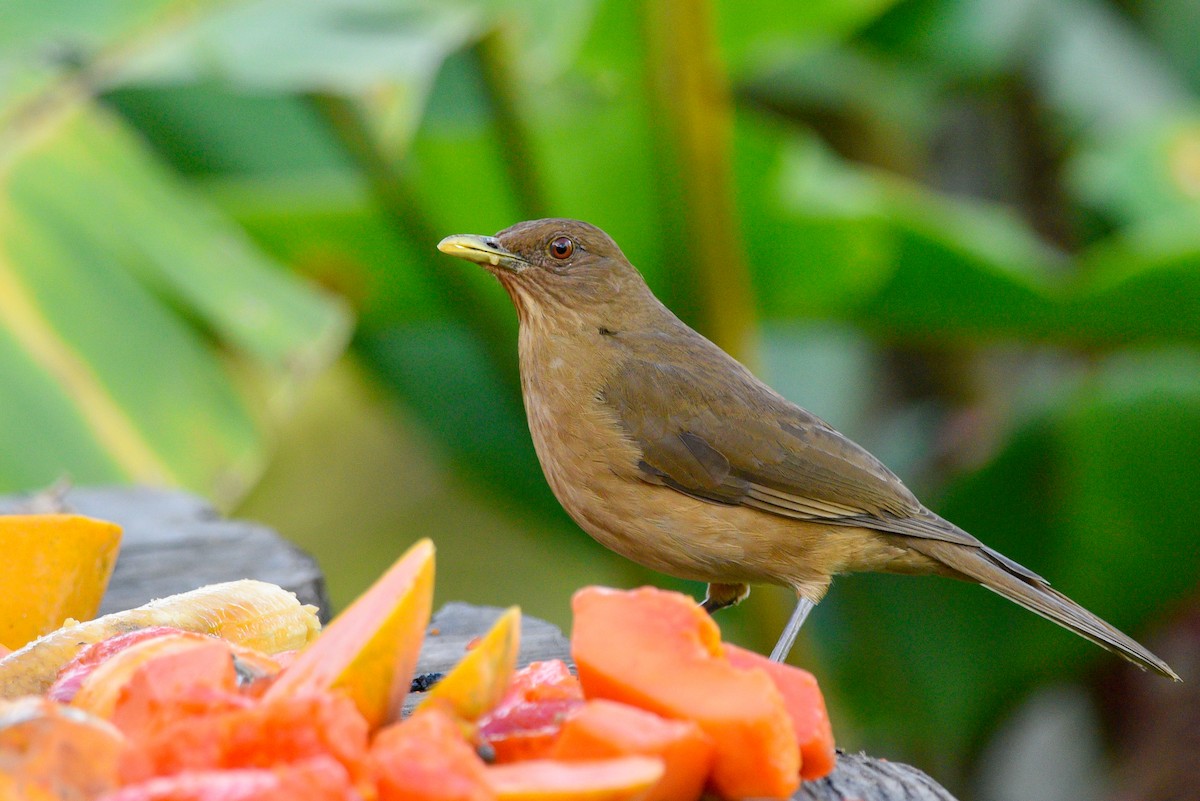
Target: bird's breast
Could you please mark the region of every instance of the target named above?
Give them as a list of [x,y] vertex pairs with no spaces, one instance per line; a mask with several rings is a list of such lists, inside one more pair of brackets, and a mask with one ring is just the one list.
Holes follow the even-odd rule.
[[771,582],[793,586],[815,600],[821,596],[832,573],[895,555],[859,554],[854,549],[882,544],[858,529],[810,524],[744,507],[710,503],[642,479],[638,466],[643,454],[601,394],[622,365],[619,350],[548,331],[530,337],[523,324],[520,350],[523,393],[531,436],[546,478],[558,501],[581,528],[607,548],[648,567],[678,577],[717,582]]
[[619,370],[619,356],[545,334],[522,339],[521,366],[524,401],[532,439],[546,478],[557,499],[578,525],[604,546],[636,562],[672,575],[708,581],[723,579],[777,580],[766,571],[769,546],[757,533],[748,537],[744,521],[747,510],[712,505],[642,480],[638,468],[642,453],[603,398],[602,389]]

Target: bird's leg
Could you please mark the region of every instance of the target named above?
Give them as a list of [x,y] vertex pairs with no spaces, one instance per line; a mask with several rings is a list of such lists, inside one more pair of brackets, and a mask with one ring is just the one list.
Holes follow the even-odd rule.
[[771,653],[770,660],[777,662],[785,662],[797,636],[808,614],[814,608],[815,603],[802,596],[797,596],[797,603],[787,624]]
[[707,587],[706,599],[700,604],[710,615],[717,610],[734,605],[745,599],[750,594],[750,587],[745,584],[726,584],[710,583]]

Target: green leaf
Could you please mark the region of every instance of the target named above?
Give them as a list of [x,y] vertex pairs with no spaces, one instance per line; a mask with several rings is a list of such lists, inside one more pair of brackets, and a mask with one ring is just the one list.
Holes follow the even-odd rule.
[[1139,339],[1153,339],[1169,341],[1200,341],[1200,240],[1195,226],[1161,224],[1140,226],[1097,244],[1080,256],[1082,278],[1066,301],[1065,316],[1078,321],[1081,328],[1103,331],[1114,344]]
[[765,66],[780,59],[788,59],[815,45],[845,38],[895,4],[897,0],[814,0],[800,4],[781,0],[723,0],[714,4],[716,15],[716,33],[721,44],[723,59],[734,75]]
[[[41,432],[41,457],[10,476],[9,490],[49,482],[66,473],[79,482],[130,480],[184,484],[226,503],[239,496],[261,467],[270,419],[287,408],[290,396],[339,353],[348,334],[348,318],[341,305],[302,285],[262,258],[241,232],[174,183],[120,123],[84,99],[52,107],[31,120],[0,154],[0,301],[0,327],[19,355],[9,348],[14,386],[27,388],[15,396],[4,417],[14,429],[0,435],[9,441],[30,421],[53,419]],[[33,387],[57,386],[42,403]]]
[[778,226],[774,234],[756,237],[749,243],[767,312],[777,315],[813,314],[853,317],[876,329],[912,336],[998,337],[1043,330],[1052,324],[1053,305],[1046,287],[1056,257],[1009,213],[983,204],[951,200],[894,177],[852,166],[832,155],[812,137],[778,140],[780,194],[774,213],[764,209],[764,215]]
[[1159,119],[1153,124],[1098,140],[1083,148],[1067,165],[1066,179],[1069,186],[1082,202],[1105,213],[1122,225],[1173,225],[1183,230],[1193,230],[1200,222],[1200,107],[1185,107]]
[[217,81],[260,92],[328,92],[358,96],[372,109],[377,133],[391,150],[404,151],[423,113],[425,101],[444,59],[480,33],[485,15],[468,4],[377,0],[312,0],[298,4],[289,0],[255,0],[228,6],[178,31],[177,35],[160,37],[127,64],[117,80],[129,84]]

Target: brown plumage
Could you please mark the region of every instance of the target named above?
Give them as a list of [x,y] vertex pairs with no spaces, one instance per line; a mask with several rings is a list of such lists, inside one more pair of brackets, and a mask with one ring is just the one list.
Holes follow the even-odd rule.
[[705,605],[711,611],[742,600],[752,582],[793,587],[801,603],[774,656],[785,655],[807,610],[823,597],[834,574],[856,571],[938,574],[978,582],[1141,666],[1178,680],[1172,669],[1142,646],[1050,587],[1046,581],[930,511],[880,461],[815,416],[782,397],[712,343],[688,327],[658,301],[612,239],[593,225],[573,220],[553,219],[518,223],[493,237],[451,236],[439,243],[441,251],[481,264],[499,279],[517,308],[522,389],[533,442],[551,489],[574,520],[600,543],[629,559],[671,575],[710,583]]

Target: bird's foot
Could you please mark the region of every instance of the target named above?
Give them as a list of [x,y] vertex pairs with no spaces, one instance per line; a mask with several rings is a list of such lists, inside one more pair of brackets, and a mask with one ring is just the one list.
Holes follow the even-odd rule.
[[809,612],[815,607],[815,603],[803,597],[798,597],[796,605],[784,630],[772,651],[770,659],[776,662],[785,662],[797,636]]
[[739,603],[749,595],[751,589],[745,584],[728,584],[710,583],[707,587],[706,598],[701,604],[705,611],[711,614],[719,610]]

